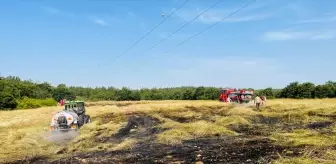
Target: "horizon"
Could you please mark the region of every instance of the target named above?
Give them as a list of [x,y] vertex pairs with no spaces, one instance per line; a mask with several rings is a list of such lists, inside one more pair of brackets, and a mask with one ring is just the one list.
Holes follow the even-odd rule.
[[[55,85],[52,84],[46,81],[35,81],[32,79],[23,79],[17,76],[1,76],[1,74],[0,73],[0,77],[8,78],[9,77],[16,77],[20,79],[22,81],[28,81],[37,84],[47,83],[51,85],[52,87],[56,87],[59,85],[64,85],[67,87],[78,87],[94,89],[97,88],[103,88],[103,87],[107,88],[111,87],[117,89],[121,89],[124,87],[125,87],[131,90],[151,89],[160,89],[175,88],[192,87],[196,88],[199,87],[212,88],[210,87],[219,88],[224,88],[243,89],[250,89],[249,87],[239,87],[241,88],[236,87],[232,87],[228,86],[224,87],[208,86],[182,86],[164,87],[148,87],[136,88],[132,88],[125,86],[120,87],[110,86],[82,86],[68,85],[63,83]],[[268,87],[260,88],[251,88],[251,89],[256,90],[263,90],[269,88],[270,88],[273,90],[281,90],[290,84],[291,83],[297,82],[299,81],[293,81],[289,83],[284,87],[283,88],[279,88]],[[316,86],[319,85],[323,85],[330,81],[333,82],[333,80],[328,80],[323,83],[319,84],[317,84],[313,83]],[[300,83],[298,84],[307,83],[312,83],[312,82],[307,81],[305,82],[298,82]]]
[[175,46],[251,1],[223,1],[183,28],[178,32],[148,52],[143,52],[218,1],[189,0],[186,4],[130,50],[118,58],[123,52],[180,6],[185,0],[172,0],[162,1],[148,0],[148,4],[138,1],[82,1],[76,0],[67,2],[63,1],[23,1],[15,0],[4,2],[0,7],[0,38],[0,69],[1,76],[16,76],[23,80],[31,80],[38,83],[47,82],[53,86],[64,84],[68,86],[97,87],[113,87],[117,88],[126,87],[133,89],[150,88],[160,88],[190,86],[248,88],[264,89],[270,87],[274,89],[285,88],[290,82],[311,82],[316,85],[325,83],[330,80],[335,81],[336,59],[335,53],[336,23],[336,14],[333,9],[336,1],[297,0],[293,1],[259,0],[199,35],[177,47]]

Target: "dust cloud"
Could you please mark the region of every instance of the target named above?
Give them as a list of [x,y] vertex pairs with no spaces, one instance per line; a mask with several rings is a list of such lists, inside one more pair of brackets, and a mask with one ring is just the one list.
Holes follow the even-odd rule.
[[49,132],[47,138],[48,141],[53,142],[59,144],[67,143],[71,141],[73,139],[78,135],[80,134],[76,131],[64,131],[66,132],[58,131],[52,131],[54,132]]

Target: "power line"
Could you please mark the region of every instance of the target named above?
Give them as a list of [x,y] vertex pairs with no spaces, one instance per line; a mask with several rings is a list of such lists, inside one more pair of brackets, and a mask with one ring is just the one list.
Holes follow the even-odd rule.
[[185,5],[189,0],[187,0],[174,11],[164,19],[162,21],[149,31],[132,45],[127,49],[126,50],[122,52],[123,53],[116,58],[118,58],[124,54],[131,49],[143,39],[147,36],[159,26],[171,16],[177,11]]
[[156,46],[164,41],[169,37],[176,33],[183,28],[189,24],[193,21],[195,20],[209,10],[221,2],[221,0],[218,1],[214,4],[198,15],[188,22],[183,25],[175,31],[173,32],[169,35],[158,42],[151,47],[146,50],[142,53],[139,55],[142,55],[147,52],[154,48]]
[[[225,17],[215,23],[211,25],[199,32],[193,35],[187,39],[181,42],[174,47],[175,48],[181,45],[195,37],[200,34],[207,30],[216,25],[227,18],[242,10],[250,5],[255,2],[256,2],[256,0],[252,0],[252,1],[238,9]],[[171,48],[171,49],[166,52],[166,53],[170,52],[173,48]]]

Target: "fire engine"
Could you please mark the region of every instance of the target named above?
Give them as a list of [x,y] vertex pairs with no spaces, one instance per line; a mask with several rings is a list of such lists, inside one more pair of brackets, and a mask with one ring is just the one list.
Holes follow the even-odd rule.
[[237,89],[239,90],[232,88],[225,88],[220,90],[219,100],[223,102],[228,102],[245,103],[249,103],[252,99],[254,92],[253,90],[247,90],[241,89],[243,90]]

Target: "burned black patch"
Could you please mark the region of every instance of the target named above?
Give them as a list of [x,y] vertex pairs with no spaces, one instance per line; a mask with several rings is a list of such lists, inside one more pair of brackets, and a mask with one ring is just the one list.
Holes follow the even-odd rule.
[[4,164],[19,164],[34,163],[48,163],[48,159],[46,157],[36,156],[34,157],[27,157],[21,160],[17,160],[12,162],[7,162]]
[[[151,117],[143,115],[140,116],[137,115],[129,117],[127,124],[125,127],[120,129],[118,133],[113,136],[119,139],[126,138],[132,136],[136,138],[138,138],[152,135],[158,132],[159,130],[155,126],[160,124],[160,122],[158,119]],[[136,133],[132,133],[131,129],[132,130],[138,131]]]
[[319,122],[314,122],[307,125],[307,128],[312,129],[316,129],[325,128],[331,126],[333,123],[333,121],[323,121]]
[[168,115],[164,116],[164,117],[177,122],[182,123],[187,123],[199,121],[203,120],[211,122],[213,122],[216,120],[212,120],[212,117],[207,115],[202,115],[189,117],[177,116],[171,116]]
[[244,135],[261,136],[267,136],[271,135],[271,132],[274,131],[273,128],[270,127],[262,124],[256,124],[252,126],[248,125],[229,125],[228,127],[229,129],[234,131],[238,133],[240,133]]
[[332,120],[336,120],[336,113],[330,114],[322,114],[315,111],[309,111],[308,114],[308,116],[316,116],[326,118],[328,118]]
[[186,117],[172,116],[165,116],[165,118],[171,119],[171,120],[182,123],[193,122],[195,119],[195,117]]
[[305,128],[304,124],[294,124],[282,123],[278,125],[278,129],[280,129],[284,131],[291,132],[295,130],[301,129],[305,129]]
[[101,115],[95,117],[94,119],[98,119],[101,120],[102,124],[105,124],[110,122],[117,123],[117,124],[120,123],[125,122],[129,119],[128,118],[134,115],[143,115],[143,113],[141,112],[133,112],[129,113],[108,113]]
[[280,123],[280,119],[277,117],[273,117],[261,115],[257,115],[256,118],[255,117],[252,121],[255,123],[259,123],[263,124],[272,125]]
[[101,115],[96,118],[99,119],[100,119],[103,124],[105,124],[111,122],[111,121],[115,123],[119,123],[123,122],[127,120],[127,118],[124,114],[114,113],[106,113],[108,114]]
[[[92,163],[166,163],[180,162],[184,163],[194,163],[198,161],[205,163],[268,163],[272,160],[278,158],[278,153],[284,156],[296,156],[302,154],[302,149],[298,148],[290,148],[277,145],[274,145],[272,141],[266,138],[262,138],[258,137],[254,138],[236,137],[212,137],[210,138],[201,138],[187,141],[180,145],[174,146],[154,143],[152,142],[142,142],[137,144],[133,149],[129,150],[106,152],[103,151],[78,154],[71,157],[53,161],[52,163],[84,163],[82,162]],[[290,154],[286,153],[290,151]]]
[[111,136],[107,137],[100,138],[96,141],[99,142],[108,142],[121,143],[124,139],[128,138],[141,139],[149,138],[165,130],[158,127],[157,127],[161,122],[157,119],[146,115],[140,114],[135,114],[137,115],[132,115],[128,117],[128,119],[127,124],[123,127],[115,134]]

